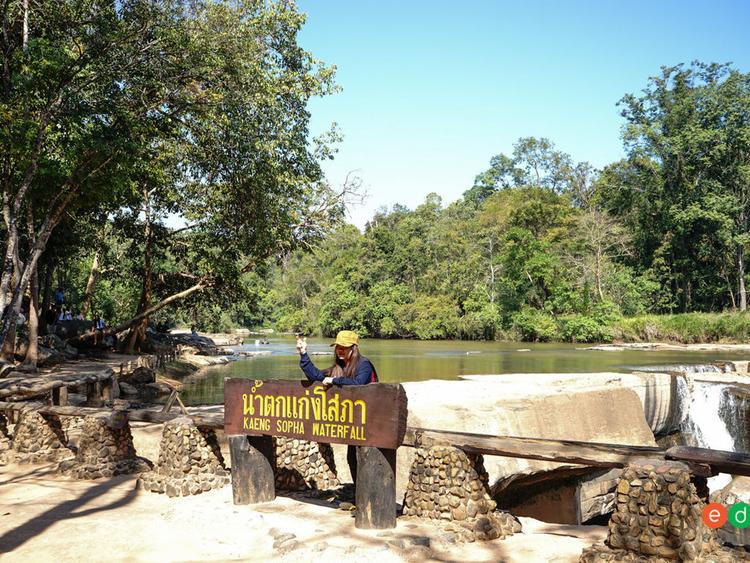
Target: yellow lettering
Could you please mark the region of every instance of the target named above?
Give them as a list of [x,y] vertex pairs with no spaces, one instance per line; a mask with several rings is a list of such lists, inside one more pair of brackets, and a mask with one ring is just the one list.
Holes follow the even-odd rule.
[[243,429],[247,430],[266,431],[270,431],[270,420],[266,419],[245,417],[243,419]]
[[[276,431],[282,434],[304,434],[304,423],[300,421],[284,420],[277,420]],[[315,427],[312,432],[315,433]]]

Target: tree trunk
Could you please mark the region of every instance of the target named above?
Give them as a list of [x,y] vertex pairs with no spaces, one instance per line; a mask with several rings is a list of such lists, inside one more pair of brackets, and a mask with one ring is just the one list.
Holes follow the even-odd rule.
[[[14,317],[12,325],[12,329],[5,333],[0,354],[6,361],[12,362],[15,358],[16,336],[17,323]],[[20,278],[22,268],[19,256],[18,234],[14,223],[11,221],[13,225],[13,234],[12,238],[14,238],[12,262],[13,264],[13,274],[12,278],[16,283]],[[10,230],[9,232],[9,238],[11,238]]]
[[90,306],[99,272],[99,251],[96,251],[93,260],[92,265],[88,279],[81,309],[81,313],[84,318],[87,316]]
[[599,298],[599,302],[602,303],[604,302],[604,298],[601,279],[602,277],[602,252],[600,247],[598,247],[596,253],[595,281],[596,285],[597,293]]
[[747,311],[747,297],[744,276],[745,276],[744,253],[744,246],[739,244],[737,253],[738,275],[739,297],[740,304],[739,305],[740,311]]
[[[120,333],[128,329],[135,324],[171,304],[181,300],[195,293],[207,288],[209,284],[207,280],[203,280],[183,291],[172,295],[155,304],[133,318],[113,328],[104,330],[104,336],[112,335]],[[90,331],[75,338],[78,340],[89,340],[94,338],[98,335],[98,331]]]
[[733,285],[731,280],[729,276],[724,271],[723,276],[727,284],[727,287],[731,302],[732,307],[732,311],[737,311],[737,306],[734,293]]
[[[17,276],[17,282],[13,291],[10,307],[6,306],[2,314],[2,327],[0,331],[0,340],[5,341],[8,334],[15,331],[16,320],[21,308],[24,294],[30,282],[33,273],[53,231],[57,226],[69,204],[78,193],[82,182],[93,176],[109,164],[113,157],[109,156],[100,163],[84,173],[81,164],[61,187],[50,203],[38,232],[32,240],[30,255]],[[16,219],[28,189],[36,174],[41,146],[51,113],[47,112],[44,116],[37,135],[35,150],[22,183],[14,199],[14,204],[12,210],[7,202],[7,193],[4,193],[3,211],[7,216],[6,220],[11,226],[8,235],[10,239],[17,236]],[[50,111],[63,101],[59,96],[50,107]],[[5,282],[5,275],[1,283]]]
[[24,365],[31,366],[36,369],[38,358],[38,326],[39,322],[38,297],[38,274],[37,269],[35,266],[30,283],[30,294],[28,320],[28,345],[24,361]]
[[10,305],[4,310],[2,318],[2,327],[0,331],[0,338],[4,343],[10,331],[15,333],[15,326],[17,317],[21,309],[24,294],[29,284],[34,271],[52,233],[75,192],[71,192],[57,207],[48,211],[31,248],[30,254],[17,279]]
[[28,46],[28,22],[29,4],[28,0],[23,0],[23,38],[22,40],[23,50],[26,51]]
[[[144,255],[144,264],[143,285],[137,313],[140,314],[148,308],[151,299],[152,291],[152,233],[151,218],[150,193],[148,189],[144,187],[143,191],[144,199],[144,236],[145,240]],[[132,353],[135,349],[139,350],[142,344],[145,339],[146,329],[148,325],[148,316],[142,318],[139,322],[133,325],[128,344],[126,348],[126,353]]]
[[[28,343],[27,350],[24,361],[24,365],[34,367],[36,370],[38,358],[38,306],[39,302],[38,271],[37,265],[34,265],[30,283],[30,295],[28,315]],[[28,217],[29,245],[33,239],[34,231],[33,212],[30,204],[27,209]]]
[[0,280],[0,310],[4,311],[9,301],[8,296],[14,269],[14,256],[17,244],[17,231],[13,228],[10,204],[7,192],[3,196],[3,216],[7,232],[6,250],[4,255],[2,276]]
[[44,269],[45,273],[44,279],[43,298],[40,317],[45,318],[51,306],[52,283],[54,268],[53,263],[48,261],[48,263]]

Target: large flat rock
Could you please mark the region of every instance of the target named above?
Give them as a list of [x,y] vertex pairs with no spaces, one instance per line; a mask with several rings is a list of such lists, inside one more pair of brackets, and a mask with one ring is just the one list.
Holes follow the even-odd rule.
[[[574,440],[632,445],[655,446],[654,434],[646,419],[642,400],[637,391],[623,383],[623,374],[528,374],[512,376],[473,376],[462,381],[435,380],[404,383],[409,402],[408,426],[492,435]],[[490,485],[513,475],[530,474],[552,470],[570,465],[508,457],[485,456],[485,466],[490,476]],[[412,448],[399,448],[397,486],[400,496],[405,487],[413,455]],[[625,377],[635,387],[648,388],[642,376]]]

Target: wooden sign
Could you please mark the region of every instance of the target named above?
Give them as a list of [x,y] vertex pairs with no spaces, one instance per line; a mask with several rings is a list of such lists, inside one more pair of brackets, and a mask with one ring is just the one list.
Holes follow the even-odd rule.
[[282,436],[326,443],[337,443],[395,449],[402,443],[406,429],[407,399],[403,386],[395,384],[377,384],[342,386],[326,386],[308,381],[225,379],[224,393],[225,397],[224,427],[227,435],[240,434]]

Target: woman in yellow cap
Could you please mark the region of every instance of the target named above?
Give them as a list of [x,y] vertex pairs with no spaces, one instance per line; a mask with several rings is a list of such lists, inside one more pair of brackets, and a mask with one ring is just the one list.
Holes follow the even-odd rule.
[[[314,364],[307,353],[307,340],[297,337],[296,346],[297,350],[300,355],[300,366],[308,379],[312,381],[318,381],[328,385],[361,385],[378,382],[378,377],[376,371],[370,360],[360,355],[358,346],[359,342],[358,335],[352,331],[340,331],[337,335],[334,344],[334,362],[331,367],[323,370],[318,369]],[[357,481],[357,466],[356,447],[349,445],[347,453],[347,460],[355,486]]]
[[334,362],[332,366],[323,370],[318,369],[314,364],[307,353],[307,341],[298,337],[296,345],[300,358],[300,367],[309,380],[322,382],[326,384],[347,385],[361,385],[378,382],[377,372],[369,359],[360,355],[358,344],[360,340],[355,332],[345,330],[338,333],[335,342],[330,346],[334,346]]

